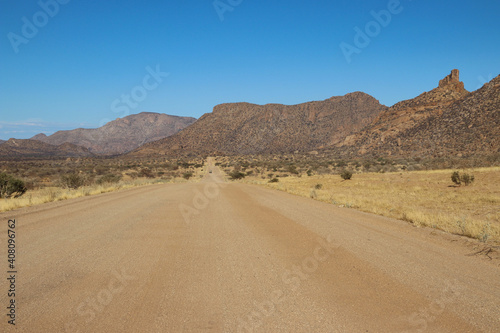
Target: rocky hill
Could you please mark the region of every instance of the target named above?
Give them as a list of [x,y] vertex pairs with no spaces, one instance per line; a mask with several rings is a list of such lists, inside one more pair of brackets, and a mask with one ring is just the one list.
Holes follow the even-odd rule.
[[429,92],[425,92],[415,98],[397,103],[383,112],[368,126],[358,133],[348,137],[341,143],[336,146],[352,146],[359,149],[361,154],[375,149],[386,141],[404,131],[415,126],[430,116],[441,114],[444,108],[450,104],[466,96],[469,93],[464,88],[463,82],[459,82],[459,70],[453,70],[451,74],[444,79],[440,81],[439,86]]
[[378,156],[396,155],[405,156],[454,156],[487,155],[500,152],[500,81],[500,76],[487,83],[480,89],[471,93],[467,92],[463,87],[463,83],[459,81],[458,70],[454,70],[451,74],[441,81],[438,87],[411,100],[398,103],[381,114],[374,122],[359,133],[346,139],[342,144],[338,145],[340,152],[346,153],[351,156],[369,155]]
[[69,143],[65,143],[57,146],[45,143],[40,141],[28,139],[9,139],[9,140],[0,145],[0,158],[4,159],[32,157],[44,158],[51,157],[89,157],[94,155],[86,148]]
[[222,104],[215,107],[212,113],[205,114],[197,122],[175,135],[158,141],[147,144],[132,152],[130,156],[140,156],[160,154],[173,155],[198,154],[244,154],[288,152],[298,150],[305,151],[335,144],[344,140],[346,136],[356,132],[373,121],[387,107],[382,105],[373,97],[361,92],[356,92],[343,96],[339,96],[324,100],[289,106],[278,104],[257,105],[246,103],[238,103]]
[[59,131],[49,136],[42,134],[35,135],[32,139],[55,145],[60,145],[64,143],[69,143],[88,148],[91,153],[103,155],[111,155],[124,153],[132,150],[146,143],[164,138],[174,134],[195,122],[196,118],[186,117],[180,117],[157,113],[143,112],[114,120],[99,128],[95,129],[79,129],[64,131]]

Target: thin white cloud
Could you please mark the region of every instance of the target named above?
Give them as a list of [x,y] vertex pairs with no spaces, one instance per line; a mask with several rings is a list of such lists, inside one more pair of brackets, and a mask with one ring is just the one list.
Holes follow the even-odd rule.
[[40,119],[28,119],[26,120],[9,122],[7,121],[0,121],[0,139],[6,140],[14,136],[18,136],[15,138],[23,139],[30,138],[37,134],[42,133],[49,135],[61,130],[69,130],[81,127],[86,127],[91,128],[96,126],[83,123],[69,122],[68,123],[58,122],[44,121]]

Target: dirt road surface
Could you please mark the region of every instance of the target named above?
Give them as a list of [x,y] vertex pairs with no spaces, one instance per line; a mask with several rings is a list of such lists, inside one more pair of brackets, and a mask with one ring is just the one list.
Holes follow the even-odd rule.
[[[0,214],[0,251],[2,278],[0,284],[1,332],[331,332],[500,332],[500,268],[497,261],[471,255],[472,249],[463,239],[413,227],[409,224],[250,185],[225,182],[219,170],[210,159],[207,175],[199,182],[150,186],[43,205]],[[7,273],[7,219],[16,219],[15,326],[8,324],[10,282]]]

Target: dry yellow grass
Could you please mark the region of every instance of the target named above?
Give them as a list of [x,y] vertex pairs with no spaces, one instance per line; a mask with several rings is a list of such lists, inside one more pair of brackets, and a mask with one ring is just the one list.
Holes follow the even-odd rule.
[[[290,177],[280,178],[278,183],[269,183],[265,180],[250,177],[247,181],[301,196],[312,197],[318,200],[345,207],[355,208],[363,211],[408,221],[417,226],[426,226],[439,229],[448,232],[467,236],[485,241],[500,242],[500,167],[490,167],[466,171],[475,175],[475,182],[470,186],[452,187],[451,176],[452,170],[421,171],[397,173],[375,173],[355,174],[351,180],[343,181],[338,175]],[[321,189],[315,189],[315,184],[322,184]]]
[[37,205],[49,202],[65,200],[80,197],[100,194],[133,187],[151,185],[160,183],[185,182],[186,180],[179,178],[175,178],[169,181],[154,179],[141,179],[126,181],[122,181],[118,183],[114,184],[95,185],[82,187],[78,189],[65,189],[57,187],[49,187],[42,189],[30,191],[21,197],[20,198],[0,199],[0,212],[10,211],[15,209]]

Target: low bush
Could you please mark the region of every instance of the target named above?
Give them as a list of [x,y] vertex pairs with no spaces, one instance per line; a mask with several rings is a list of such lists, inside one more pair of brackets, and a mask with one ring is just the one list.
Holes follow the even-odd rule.
[[76,173],[72,173],[74,174],[65,175],[61,176],[61,183],[62,187],[73,189],[77,189],[85,184],[85,180],[84,177]]
[[235,180],[241,179],[245,178],[246,174],[239,171],[233,170],[235,171],[233,171],[229,173],[230,179]]
[[0,173],[0,198],[10,198],[12,197],[17,198],[23,195],[27,190],[25,183],[21,180],[9,175],[5,173]]
[[97,180],[97,184],[101,185],[104,184],[108,183],[109,184],[113,183],[117,183],[122,179],[122,175],[116,174],[108,174],[101,177]]
[[182,177],[186,179],[187,180],[188,180],[193,176],[193,172],[187,172],[183,173]]
[[269,180],[269,183],[275,183],[279,182],[279,179],[277,178],[271,178],[273,179]]
[[152,178],[154,178],[154,175],[151,169],[147,168],[142,168],[138,174],[139,177]]
[[347,170],[344,170],[340,175],[342,179],[346,180],[350,180],[351,179],[353,174],[351,174],[353,173]]
[[461,173],[457,171],[454,171],[451,176],[451,178],[452,182],[459,186],[463,184],[466,186],[467,186],[473,183],[475,179],[474,176],[464,172],[465,173]]

